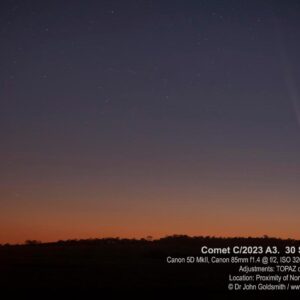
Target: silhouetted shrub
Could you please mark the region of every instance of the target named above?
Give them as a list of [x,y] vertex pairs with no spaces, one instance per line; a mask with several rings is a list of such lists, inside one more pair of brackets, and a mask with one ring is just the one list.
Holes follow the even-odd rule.
[[25,243],[27,245],[36,245],[41,244],[41,241],[33,240],[26,240]]

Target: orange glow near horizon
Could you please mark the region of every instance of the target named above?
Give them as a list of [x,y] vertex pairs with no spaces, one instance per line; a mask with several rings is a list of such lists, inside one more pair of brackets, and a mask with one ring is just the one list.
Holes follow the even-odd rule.
[[101,238],[105,237],[138,238],[150,236],[157,238],[175,234],[186,234],[192,236],[215,236],[228,237],[241,236],[246,237],[250,236],[257,237],[265,235],[283,238],[300,238],[299,229],[300,221],[297,217],[297,205],[283,208],[279,201],[281,195],[277,195],[277,202],[274,195],[271,201],[264,201],[264,206],[249,197],[244,196],[245,202],[238,202],[242,194],[229,192],[226,201],[219,201],[218,197],[207,194],[205,204],[191,199],[191,193],[184,202],[181,194],[177,192],[177,197],[172,196],[172,201],[159,199],[155,201],[134,199],[125,201],[127,205],[112,205],[112,200],[101,206],[95,201],[78,202],[74,201],[72,207],[65,206],[68,202],[56,202],[49,205],[38,206],[25,203],[17,208],[7,204],[6,210],[2,212],[3,216],[0,222],[1,228],[0,243],[22,243],[27,239],[39,240],[44,242],[71,239]]

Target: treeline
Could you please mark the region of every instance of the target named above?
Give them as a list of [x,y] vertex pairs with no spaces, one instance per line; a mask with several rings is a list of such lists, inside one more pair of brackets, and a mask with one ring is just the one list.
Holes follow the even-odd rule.
[[179,235],[176,234],[157,239],[153,239],[151,235],[145,238],[136,239],[122,238],[117,237],[103,238],[76,239],[60,240],[53,242],[43,242],[36,240],[26,240],[24,244],[0,244],[1,247],[8,246],[16,246],[25,245],[30,246],[53,245],[95,245],[122,244],[130,245],[138,244],[142,245],[149,244],[156,244],[160,245],[169,244],[200,245],[206,243],[219,245],[220,244],[233,244],[256,245],[272,244],[276,245],[285,244],[300,244],[300,240],[290,239],[283,239],[274,237],[270,237],[266,235],[262,237],[226,237],[204,236],[197,236]]

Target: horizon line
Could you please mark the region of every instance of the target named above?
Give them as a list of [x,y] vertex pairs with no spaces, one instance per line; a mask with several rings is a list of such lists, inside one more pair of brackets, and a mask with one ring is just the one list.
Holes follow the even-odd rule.
[[0,246],[13,246],[32,245],[55,244],[59,243],[78,242],[98,241],[113,240],[120,241],[125,240],[130,241],[153,242],[157,242],[166,239],[174,239],[178,238],[193,239],[226,239],[230,240],[237,239],[265,239],[285,241],[300,241],[300,239],[292,238],[286,238],[270,236],[266,234],[261,236],[226,236],[204,235],[198,235],[176,234],[166,235],[162,237],[156,238],[150,235],[143,237],[128,237],[110,236],[104,237],[82,238],[76,238],[62,239],[51,241],[43,241],[35,239],[27,239],[23,242],[19,243],[0,243]]

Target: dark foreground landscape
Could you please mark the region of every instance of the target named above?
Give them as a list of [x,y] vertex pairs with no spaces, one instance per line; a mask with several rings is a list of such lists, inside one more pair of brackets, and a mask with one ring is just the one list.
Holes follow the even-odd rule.
[[0,261],[1,269],[0,286],[14,288],[45,288],[49,289],[68,288],[76,289],[97,288],[116,288],[120,289],[129,288],[197,288],[205,290],[227,290],[229,273],[236,273],[237,266],[232,264],[173,264],[167,263],[167,256],[176,257],[199,256],[201,247],[205,245],[212,247],[224,247],[240,245],[276,245],[281,250],[287,245],[300,245],[300,241],[269,238],[220,238],[179,236],[175,235],[157,240],[145,239],[138,240],[109,238],[105,239],[71,240],[52,243],[39,243],[35,241],[29,241],[24,245],[0,245]]

